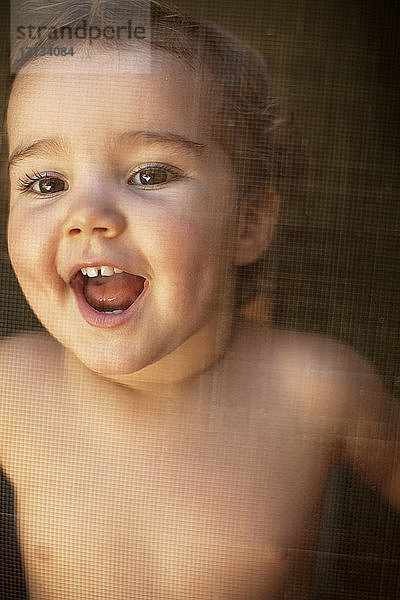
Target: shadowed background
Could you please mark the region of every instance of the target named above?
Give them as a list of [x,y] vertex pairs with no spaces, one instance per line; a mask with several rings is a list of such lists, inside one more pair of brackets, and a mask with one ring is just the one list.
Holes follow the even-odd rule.
[[[398,206],[399,178],[399,125],[398,18],[396,2],[386,0],[237,0],[232,4],[209,0],[177,0],[175,4],[193,14],[215,22],[243,38],[266,56],[277,96],[282,106],[282,137],[289,157],[285,180],[280,187],[282,202],[281,221],[267,263],[268,271],[262,293],[272,300],[274,319],[277,326],[327,334],[350,344],[375,364],[391,392],[400,396],[400,315],[398,300],[400,296],[399,255],[400,214]],[[331,477],[315,577],[315,599],[388,599],[400,597],[400,521],[374,494],[342,470],[336,470]],[[5,234],[7,203],[6,184],[2,181],[0,256],[0,331],[3,336],[39,326],[26,304],[11,272],[6,252]],[[6,7],[2,7],[0,26],[1,62],[0,69],[0,91],[3,101],[6,96],[8,35]],[[1,163],[4,168],[6,140],[3,133]]]

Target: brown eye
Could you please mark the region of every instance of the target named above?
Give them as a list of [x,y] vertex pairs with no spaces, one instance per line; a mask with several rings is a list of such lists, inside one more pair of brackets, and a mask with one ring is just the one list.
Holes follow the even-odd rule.
[[154,165],[155,166],[146,166],[137,170],[128,180],[128,184],[140,187],[152,187],[161,186],[181,176],[177,171],[166,165],[162,165],[158,166]]
[[61,179],[57,177],[45,177],[35,182],[31,187],[32,190],[38,193],[43,194],[50,194],[55,193],[66,190],[68,187],[66,182]]
[[68,183],[64,180],[62,176],[46,172],[44,173],[39,173],[35,172],[32,174],[26,174],[24,178],[19,178],[17,184],[19,190],[24,193],[32,193],[40,195],[49,195],[61,192],[67,190],[69,187]]

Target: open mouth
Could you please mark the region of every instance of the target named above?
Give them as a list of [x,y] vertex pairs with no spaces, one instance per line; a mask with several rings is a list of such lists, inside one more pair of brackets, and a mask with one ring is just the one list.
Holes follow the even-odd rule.
[[113,314],[118,314],[122,313],[131,307],[143,292],[147,281],[144,277],[125,272],[115,267],[109,266],[100,266],[96,267],[83,267],[71,278],[71,285],[75,292],[81,296],[91,308],[100,313]]

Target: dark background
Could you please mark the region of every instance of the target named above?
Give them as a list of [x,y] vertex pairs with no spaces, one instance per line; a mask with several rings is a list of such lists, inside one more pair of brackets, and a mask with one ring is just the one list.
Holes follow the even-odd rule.
[[[350,344],[373,362],[392,393],[400,397],[400,311],[397,304],[400,294],[399,252],[400,214],[398,205],[399,189],[399,47],[398,10],[395,2],[387,0],[242,0],[228,3],[212,0],[178,0],[175,4],[191,13],[219,23],[246,40],[266,56],[282,111],[282,135],[289,158],[285,182],[281,185],[282,209],[280,225],[270,255],[266,294],[273,290],[275,319],[277,326],[327,334]],[[316,570],[315,599],[400,599],[400,520],[369,490],[343,470],[335,470],[331,477]],[[38,325],[25,303],[10,270],[3,233],[0,239],[0,335],[9,335]],[[5,99],[8,47],[7,6],[0,7],[0,93]],[[0,225],[5,232],[7,198],[4,180],[1,186]],[[4,168],[6,141],[3,133],[1,163]],[[0,505],[0,514],[4,517],[9,513]]]

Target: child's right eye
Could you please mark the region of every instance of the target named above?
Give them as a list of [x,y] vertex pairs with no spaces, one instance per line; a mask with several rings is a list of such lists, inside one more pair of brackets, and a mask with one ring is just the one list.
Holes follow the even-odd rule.
[[55,175],[47,173],[40,174],[36,173],[32,176],[26,174],[26,179],[19,178],[19,189],[23,192],[33,192],[42,195],[48,195],[57,193],[68,189],[68,185],[66,181]]

